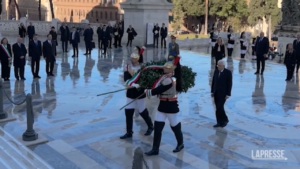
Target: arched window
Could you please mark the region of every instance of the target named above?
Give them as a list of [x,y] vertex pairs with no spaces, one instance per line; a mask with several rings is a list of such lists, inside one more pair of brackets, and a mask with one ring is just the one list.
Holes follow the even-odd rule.
[[66,15],[66,9],[64,9],[64,15]]
[[113,19],[112,12],[110,12],[110,19]]
[[118,20],[118,12],[115,12],[115,19]]
[[107,19],[107,12],[105,10],[105,19]]
[[94,15],[94,11],[92,9],[91,13],[91,17],[95,16]]
[[99,15],[97,10],[96,13],[96,18],[100,17],[97,15]]
[[100,19],[104,18],[103,17],[102,11],[100,11]]

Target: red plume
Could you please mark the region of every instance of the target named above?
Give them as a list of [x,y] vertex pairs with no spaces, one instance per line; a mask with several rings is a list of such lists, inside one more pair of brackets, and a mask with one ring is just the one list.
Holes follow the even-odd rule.
[[140,51],[139,54],[139,55],[143,54],[143,53],[146,48],[143,46]]
[[176,66],[180,59],[180,56],[175,56],[173,64]]

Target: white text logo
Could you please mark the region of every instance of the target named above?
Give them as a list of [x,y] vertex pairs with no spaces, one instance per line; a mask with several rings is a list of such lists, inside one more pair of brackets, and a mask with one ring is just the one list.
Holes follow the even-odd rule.
[[251,152],[251,156],[252,160],[286,160],[289,159],[284,156],[284,150],[252,150]]

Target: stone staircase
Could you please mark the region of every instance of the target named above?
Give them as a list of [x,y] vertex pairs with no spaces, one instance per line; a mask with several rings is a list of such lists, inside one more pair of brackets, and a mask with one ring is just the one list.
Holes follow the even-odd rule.
[[0,169],[53,169],[51,166],[38,156],[35,154],[24,145],[18,141],[0,127]]

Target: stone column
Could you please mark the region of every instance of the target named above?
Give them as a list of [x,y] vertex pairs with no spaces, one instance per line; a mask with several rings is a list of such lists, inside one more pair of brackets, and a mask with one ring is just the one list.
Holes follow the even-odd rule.
[[133,41],[133,45],[137,45],[141,46],[146,44],[146,33],[147,35],[146,29],[147,23],[158,23],[160,26],[162,23],[166,23],[165,24],[168,29],[169,17],[169,12],[171,8],[172,10],[173,4],[169,2],[166,1],[168,0],[127,0],[127,1],[120,3],[120,4],[124,11],[124,37],[122,41],[123,43],[127,43],[127,36],[128,38],[126,31],[130,24],[134,28],[138,35],[137,35]]

